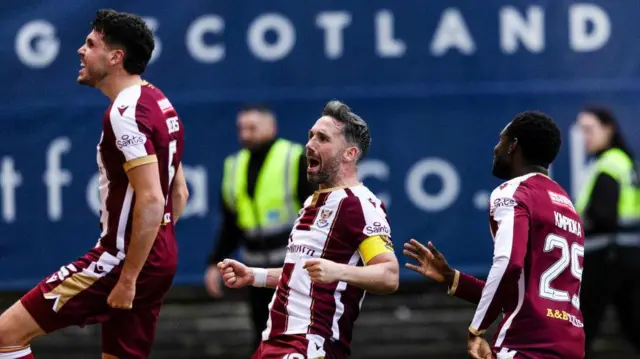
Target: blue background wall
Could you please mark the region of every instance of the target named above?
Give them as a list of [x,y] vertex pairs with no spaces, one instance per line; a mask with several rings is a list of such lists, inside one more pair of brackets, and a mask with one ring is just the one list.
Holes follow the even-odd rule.
[[[193,197],[179,226],[180,264],[177,284],[200,283],[206,259],[218,225],[218,191],[223,157],[236,149],[235,112],[244,101],[269,101],[277,112],[281,136],[302,142],[326,101],[337,98],[346,102],[369,122],[373,137],[372,151],[360,169],[365,183],[388,202],[394,240],[400,256],[402,244],[410,238],[434,241],[453,265],[480,275],[489,270],[492,246],[487,223],[487,194],[500,183],[490,175],[492,152],[500,131],[515,114],[528,108],[546,111],[560,123],[565,134],[563,148],[552,175],[571,192],[583,161],[578,141],[570,141],[569,130],[581,106],[591,101],[613,106],[634,148],[639,151],[640,127],[636,118],[640,87],[638,34],[640,6],[633,1],[538,1],[535,7],[524,1],[483,1],[465,0],[442,2],[411,0],[394,3],[387,1],[271,1],[262,3],[242,1],[106,1],[65,1],[0,3],[0,79],[0,239],[0,289],[26,289],[47,274],[79,256],[96,243],[98,234],[95,150],[100,136],[101,117],[109,102],[99,91],[75,84],[79,63],[76,51],[83,42],[97,7],[110,7],[147,16],[160,44],[145,78],[165,90],[185,123],[187,143],[183,160]],[[508,42],[515,25],[514,14],[533,20],[540,19],[539,36],[528,42]],[[333,21],[349,20],[342,33],[342,44],[326,37],[317,20],[327,14]],[[260,23],[283,27],[283,33],[267,32],[261,46]],[[582,29],[580,16],[596,14]],[[403,279],[416,278],[410,272],[402,271]],[[203,35],[197,29],[214,29]]]

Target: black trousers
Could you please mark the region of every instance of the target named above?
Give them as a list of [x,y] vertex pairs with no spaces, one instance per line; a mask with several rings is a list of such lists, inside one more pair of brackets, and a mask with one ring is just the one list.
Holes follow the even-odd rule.
[[249,286],[248,298],[249,302],[253,333],[253,343],[254,351],[259,346],[261,339],[262,332],[266,327],[269,315],[269,310],[268,306],[271,301],[275,291],[274,289]]
[[621,332],[640,354],[640,247],[611,247],[585,254],[580,301],[580,305],[584,320],[586,339],[586,350],[588,359],[594,341],[598,336],[605,311],[610,303],[614,305],[619,323]]

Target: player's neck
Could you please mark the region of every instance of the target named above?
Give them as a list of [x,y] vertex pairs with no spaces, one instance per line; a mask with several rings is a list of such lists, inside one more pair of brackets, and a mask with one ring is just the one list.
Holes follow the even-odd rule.
[[105,78],[102,84],[100,84],[100,89],[104,95],[108,97],[112,101],[116,100],[115,99],[121,91],[129,87],[136,85],[140,85],[144,82],[139,75],[120,74],[116,74],[110,78]]
[[320,184],[319,189],[322,190],[333,188],[340,188],[351,187],[359,184],[360,183],[357,177],[357,174],[352,174],[347,175],[343,176],[340,176],[330,183]]
[[541,166],[535,165],[526,165],[514,171],[512,178],[514,178],[526,175],[532,173],[540,173],[548,176],[548,170],[545,168]]

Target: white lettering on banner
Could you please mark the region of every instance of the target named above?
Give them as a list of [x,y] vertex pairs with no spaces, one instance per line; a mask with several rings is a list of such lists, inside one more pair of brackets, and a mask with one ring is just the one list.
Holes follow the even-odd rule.
[[[372,177],[382,181],[387,181],[389,177],[390,171],[389,167],[384,161],[375,159],[368,159],[362,161],[358,166],[358,175],[359,181],[364,182],[367,178]],[[385,205],[388,209],[391,205],[391,195],[387,192],[380,193],[376,193],[376,195]]]
[[72,175],[70,171],[61,169],[61,158],[63,154],[68,152],[71,148],[71,140],[67,137],[60,137],[53,140],[48,147],[46,154],[46,170],[43,177],[43,180],[47,188],[47,211],[49,219],[54,222],[61,220],[63,211],[62,198],[62,191],[61,187],[70,185],[72,180]]
[[194,59],[200,62],[212,64],[221,61],[225,56],[225,47],[221,44],[209,45],[204,42],[204,36],[206,33],[221,34],[224,30],[225,26],[224,19],[217,15],[203,15],[195,20],[187,29],[186,38],[186,46],[189,52]]
[[14,169],[14,161],[12,157],[4,156],[0,166],[0,187],[2,195],[2,217],[5,223],[13,223],[16,219],[16,207],[15,194],[16,188],[22,184],[22,175]]
[[[508,56],[522,50],[535,54],[545,51],[545,8],[534,4],[520,11],[515,6],[505,5],[499,9],[497,17],[499,49]],[[296,27],[292,20],[279,13],[263,13],[257,15],[246,27],[246,46],[254,57],[260,61],[275,62],[284,60],[291,54],[297,42]],[[578,3],[567,6],[567,35],[569,39],[569,50],[576,52],[589,52],[601,50],[609,41],[612,33],[610,15],[600,6],[595,4]],[[461,10],[452,6],[441,12],[437,23],[429,29],[422,23],[414,31],[433,34],[428,47],[432,56],[439,57],[450,53],[460,56],[472,56],[479,51],[473,35],[484,28],[469,27]],[[15,50],[18,59],[26,66],[33,68],[45,68],[51,65],[59,54],[61,42],[56,36],[56,27],[42,18],[26,22],[16,33]],[[213,64],[225,60],[227,49],[221,38],[225,31],[225,18],[216,14],[202,14],[188,24],[184,39],[187,52],[195,61],[205,64]],[[354,18],[363,14],[344,11],[331,11],[327,10],[314,13],[311,18],[294,18],[299,22],[314,21],[324,34],[324,53],[326,59],[337,59],[344,55],[346,45],[369,40],[350,37],[347,29],[354,23],[362,20]],[[372,56],[383,58],[401,58],[407,54],[408,46],[406,42],[395,35],[396,16],[392,10],[380,9],[370,18],[374,47]],[[155,17],[143,17],[153,30],[156,46],[150,62],[155,63],[162,55],[165,45],[156,34],[163,19]],[[216,36],[218,40],[204,41],[207,34]],[[238,44],[233,44],[232,51],[241,51]],[[358,52],[359,57],[368,56]],[[422,42],[415,46],[425,46]]]
[[[457,169],[446,159],[430,157],[421,159],[412,165],[406,173],[404,190],[408,199],[417,208],[426,212],[443,211],[453,205],[460,195],[461,181]],[[72,175],[70,171],[61,168],[61,156],[71,151],[71,140],[67,137],[58,137],[51,141],[46,153],[46,168],[44,179],[47,190],[47,207],[49,221],[61,221],[64,213],[62,187],[71,185]],[[209,183],[207,167],[200,165],[190,166],[183,163],[183,171],[190,190],[190,196],[181,218],[185,219],[193,216],[202,218],[208,216]],[[14,160],[11,156],[3,156],[0,163],[0,193],[2,204],[0,221],[4,223],[13,223],[17,220],[16,195],[19,187],[23,185],[23,176],[16,168]],[[585,162],[586,154],[578,128],[574,124],[571,128],[569,139],[569,150],[571,187],[574,198],[581,185],[581,181],[589,167]],[[390,180],[391,172],[389,164],[383,160],[370,158],[362,161],[358,166],[359,180],[366,183],[372,178],[386,183]],[[98,187],[99,175],[97,171],[89,180],[85,188],[85,196],[88,207],[98,217],[101,205]],[[482,211],[487,210],[489,194],[485,190],[475,188],[476,192],[470,199],[475,208]],[[442,187],[435,193],[427,193],[423,187],[424,181],[430,176],[436,176]],[[389,208],[392,203],[392,197],[389,188],[375,193]]]
[[154,43],[155,45],[149,63],[150,64],[154,63],[160,55],[162,51],[162,44],[161,40],[157,36],[156,32],[159,26],[159,22],[157,18],[151,17],[143,17],[143,19],[149,27],[153,32],[154,38]]
[[[252,53],[261,60],[270,62],[280,60],[286,57],[292,50],[296,40],[295,28],[289,19],[277,13],[269,13],[258,16],[251,24],[247,35],[247,42]],[[277,40],[272,45],[266,40],[265,36],[268,31],[274,31],[277,35]]]
[[189,199],[181,217],[182,218],[188,218],[192,216],[205,217],[208,213],[208,180],[207,171],[204,166],[191,166],[183,164],[183,170],[186,181],[190,190],[190,194]]
[[376,54],[381,58],[402,57],[406,51],[406,45],[404,41],[394,38],[394,16],[392,12],[388,10],[382,10],[377,13],[375,18],[376,48]]
[[[431,212],[440,211],[450,206],[458,197],[460,190],[460,179],[456,170],[448,161],[438,158],[425,158],[413,165],[408,172],[406,180],[406,188],[409,199],[419,208],[425,211]],[[423,186],[424,179],[431,175],[438,176],[442,184],[442,189],[436,194],[430,194],[424,191]]]
[[345,11],[336,11],[334,12],[321,12],[316,18],[316,25],[324,30],[325,34],[325,55],[331,59],[336,59],[342,56],[344,45],[343,47],[344,40],[343,31],[351,22],[351,14]]
[[19,29],[15,41],[15,50],[18,57],[23,64],[32,68],[44,68],[49,66],[56,58],[59,52],[60,46],[60,41],[55,37],[56,29],[51,23],[45,20],[32,20]]
[[431,44],[431,53],[435,56],[441,56],[446,54],[451,48],[457,48],[459,52],[466,55],[470,55],[474,53],[476,48],[475,44],[471,36],[460,11],[456,8],[448,8],[442,15]]
[[[182,163],[185,179],[189,188],[190,196],[183,212],[180,218],[185,219],[193,216],[204,217],[208,214],[208,179],[206,167],[201,166],[190,166]],[[99,172],[96,172],[88,182],[85,193],[87,203],[89,208],[94,215],[99,216],[101,205],[100,197],[98,188],[99,178]]]
[[[595,51],[603,47],[609,39],[611,32],[611,23],[607,14],[602,8],[594,4],[576,4],[570,7],[569,13],[570,45],[571,49],[577,52],[590,52]],[[591,23],[592,32],[588,32],[589,26]]]
[[512,54],[517,52],[520,41],[531,53],[538,53],[543,51],[545,45],[544,28],[544,14],[543,9],[539,6],[530,6],[527,10],[526,19],[524,19],[517,9],[510,6],[506,6],[500,10],[500,17],[501,21],[500,32],[500,41],[502,50],[507,54]]

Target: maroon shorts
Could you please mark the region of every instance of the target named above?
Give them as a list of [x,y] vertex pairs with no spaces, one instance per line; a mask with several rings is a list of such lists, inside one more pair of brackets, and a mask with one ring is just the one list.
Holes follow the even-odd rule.
[[344,359],[348,357],[348,353],[338,345],[314,335],[285,335],[273,338],[262,342],[251,359]]
[[84,256],[65,266],[42,281],[21,298],[21,302],[40,327],[47,333],[71,326],[81,326],[98,323],[102,323],[102,352],[121,358],[148,358],[155,335],[157,321],[165,294],[169,290],[176,270],[168,270],[166,274],[151,274],[141,273],[137,282],[135,299],[131,310],[118,310],[107,306],[107,298],[118,280],[121,269],[122,262],[99,246],[91,250]]

